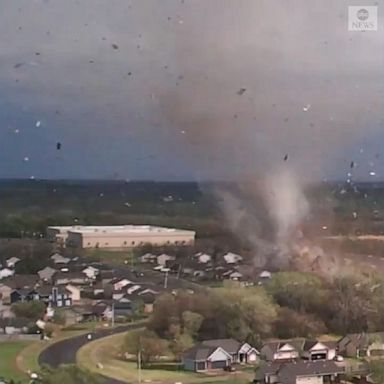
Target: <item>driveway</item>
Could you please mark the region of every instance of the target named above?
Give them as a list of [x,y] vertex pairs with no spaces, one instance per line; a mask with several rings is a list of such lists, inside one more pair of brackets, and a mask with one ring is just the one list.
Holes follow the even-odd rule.
[[[131,324],[117,327],[113,329],[103,329],[92,332],[92,339],[88,341],[87,334],[63,340],[53,344],[44,350],[39,356],[38,360],[40,365],[49,365],[53,367],[57,367],[61,364],[76,364],[76,355],[78,350],[87,343],[113,334],[143,327],[143,322],[138,324]],[[124,382],[107,378],[105,378],[105,384],[124,384]]]

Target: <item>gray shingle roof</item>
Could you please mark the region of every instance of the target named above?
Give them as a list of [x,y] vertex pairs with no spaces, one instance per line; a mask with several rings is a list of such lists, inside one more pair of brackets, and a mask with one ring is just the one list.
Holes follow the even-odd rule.
[[344,372],[344,368],[339,366],[333,361],[316,361],[308,362],[304,361],[295,362],[284,364],[282,366],[278,371],[278,376],[280,381],[287,384],[294,383],[296,382],[296,378],[302,376],[322,375],[339,374]]
[[184,352],[183,357],[185,359],[197,361],[204,361],[218,348],[216,347],[212,347],[200,344],[198,344]]
[[202,342],[202,346],[203,345],[211,347],[220,347],[230,354],[236,354],[240,348],[242,344],[236,340],[232,339],[213,339],[211,340],[206,340]]

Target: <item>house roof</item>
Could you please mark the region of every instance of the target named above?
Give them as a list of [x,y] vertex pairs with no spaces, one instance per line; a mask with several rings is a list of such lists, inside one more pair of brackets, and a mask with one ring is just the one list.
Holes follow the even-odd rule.
[[27,296],[32,293],[32,294],[36,292],[33,288],[22,288],[18,289],[15,289],[14,292],[16,292],[21,296]]
[[54,262],[55,263],[61,263],[66,264],[70,262],[70,258],[67,258],[57,253],[56,253],[50,257]]
[[202,345],[212,347],[220,347],[230,354],[234,354],[237,353],[240,348],[242,344],[236,340],[232,339],[213,339],[211,340],[206,340],[201,343]]
[[271,341],[264,343],[263,347],[268,346],[271,350],[272,352],[276,352],[281,349],[284,345],[288,344],[298,351],[302,350],[305,340],[300,338],[296,339],[284,340],[277,340]]
[[261,363],[259,370],[258,368],[255,375],[255,379],[259,381],[263,381],[265,376],[267,375],[276,374],[280,367],[281,367],[281,363],[277,362],[270,362],[266,363]]
[[378,332],[374,333],[363,333],[349,334],[344,337],[347,338],[347,343],[348,345],[351,341],[357,348],[365,348],[369,346],[369,344],[376,340],[384,340],[384,332]]
[[20,261],[20,259],[16,257],[12,257],[8,259],[7,258],[6,262],[9,266],[9,264],[14,264]]
[[17,289],[24,288],[28,287],[31,288],[35,286],[39,279],[37,275],[30,274],[22,275],[16,274],[4,281],[3,284],[9,286],[10,288]]
[[[310,351],[316,344],[320,343],[320,342],[316,340],[306,340],[304,343],[303,347],[303,351]],[[322,343],[321,343],[321,344],[326,345]]]
[[200,344],[198,344],[184,352],[183,357],[185,359],[197,361],[204,361],[208,359],[219,347],[213,347]]
[[60,294],[63,294],[68,292],[66,288],[62,286],[57,286],[55,287],[51,285],[43,285],[39,287],[34,290],[40,295],[48,295],[52,294],[53,287],[54,288],[55,288],[59,291],[56,291]]
[[37,272],[39,275],[39,277],[42,273],[44,275],[46,274],[50,274],[52,275],[57,272],[56,271],[55,269],[49,266],[46,266],[46,267],[42,269]]
[[292,384],[296,383],[297,377],[308,376],[320,376],[332,374],[339,374],[344,372],[344,368],[338,365],[332,361],[297,361],[299,362],[287,363],[282,365],[278,372],[279,381],[288,384]]
[[55,277],[56,280],[61,279],[76,279],[80,278],[85,280],[86,278],[87,280],[87,276],[81,272],[77,271],[73,271],[71,272],[58,272]]

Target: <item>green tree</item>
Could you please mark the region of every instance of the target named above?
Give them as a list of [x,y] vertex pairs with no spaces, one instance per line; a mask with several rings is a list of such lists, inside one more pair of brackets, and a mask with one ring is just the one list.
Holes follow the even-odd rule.
[[178,335],[170,344],[170,348],[172,352],[177,360],[180,360],[183,352],[188,349],[192,347],[194,345],[194,341],[192,337],[188,334],[183,333],[183,334]]
[[155,360],[162,355],[166,353],[167,345],[166,341],[160,338],[152,331],[145,329],[146,330],[141,330],[126,332],[123,348],[123,352],[135,356],[138,363],[138,357],[140,351],[141,357],[142,366],[144,366]]
[[325,333],[327,329],[325,325],[322,320],[317,318],[313,315],[305,313],[300,313],[288,308],[283,307],[278,310],[278,318],[275,323],[274,332],[275,336],[284,339],[298,337],[303,337],[314,338],[321,334]]
[[30,301],[28,302],[20,302],[13,304],[11,308],[13,313],[18,317],[24,317],[35,321],[36,320],[41,319],[44,315],[46,310],[46,306],[43,302],[35,301]]
[[184,311],[182,314],[182,322],[184,330],[184,333],[188,333],[192,338],[196,337],[203,321],[204,317],[200,314],[195,312],[189,311]]
[[271,294],[278,305],[290,308],[293,310],[301,312],[304,311],[314,313],[322,313],[329,297],[329,292],[320,278],[310,273],[294,272],[280,272],[273,275],[266,287],[269,294]]

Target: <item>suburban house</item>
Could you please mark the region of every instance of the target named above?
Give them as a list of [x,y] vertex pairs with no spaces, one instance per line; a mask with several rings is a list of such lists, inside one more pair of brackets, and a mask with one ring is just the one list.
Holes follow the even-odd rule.
[[297,341],[272,341],[264,344],[260,350],[260,354],[262,358],[268,361],[289,361],[294,360],[299,358],[300,354],[300,345],[298,345]]
[[10,302],[11,304],[19,302],[35,301],[34,300],[38,301],[39,299],[39,295],[34,288],[21,288],[19,289],[15,289],[11,292],[10,297]]
[[96,279],[96,277],[99,273],[99,269],[95,268],[91,266],[89,266],[82,270],[82,272],[90,279]]
[[262,279],[270,279],[272,277],[272,273],[266,270],[262,271],[259,275],[259,278]]
[[55,284],[58,285],[68,285],[66,284],[83,285],[89,283],[89,280],[87,276],[81,272],[59,272],[54,276]]
[[40,300],[53,307],[70,307],[72,304],[71,292],[66,289],[67,288],[60,286],[58,287],[48,286],[47,285],[36,288],[36,291]]
[[123,297],[119,300],[114,302],[113,306],[114,316],[117,317],[131,317],[134,311],[132,302]]
[[20,261],[20,259],[16,257],[12,257],[6,260],[6,266],[9,268],[15,268],[16,264]]
[[11,276],[15,273],[13,269],[5,268],[4,268],[0,270],[0,279],[6,278]]
[[231,365],[231,355],[224,350],[220,347],[213,347],[201,344],[199,344],[184,352],[182,359],[182,363],[185,370],[198,372],[216,369],[222,369],[227,366]]
[[232,272],[228,275],[229,279],[236,281],[237,281],[243,278],[243,277],[242,273],[241,273],[237,271],[234,271]]
[[199,252],[200,253],[195,254],[195,259],[201,264],[205,264],[211,261],[212,257],[209,255],[208,254]]
[[173,261],[175,260],[175,256],[171,256],[166,254],[162,254],[158,256],[157,257],[157,264],[162,266],[166,266],[167,262],[169,261]]
[[70,293],[72,301],[73,302],[80,301],[81,297],[81,289],[77,286],[69,284],[65,286],[66,290]]
[[310,383],[317,384],[321,384],[325,383],[330,384],[340,382],[340,377],[344,372],[344,367],[343,367],[332,361],[297,361],[299,362],[281,363],[268,363],[261,367],[256,373],[254,383],[273,384],[273,383],[296,384]]
[[26,288],[14,289],[10,294],[10,302],[11,304],[19,302],[36,301],[41,301],[54,307],[66,307],[72,305],[72,301],[70,292],[63,287],[54,287],[46,285],[38,286],[34,288]]
[[184,352],[182,359],[184,369],[191,371],[203,371],[217,369],[221,369],[234,363],[253,364],[257,363],[259,359],[259,352],[247,343],[242,343],[232,339],[214,339],[212,340],[205,340]]
[[371,333],[349,334],[345,336],[337,343],[337,347],[338,353],[344,356],[356,358],[357,357],[367,357],[384,356],[384,332],[378,332],[376,333]]
[[306,360],[312,361],[319,360],[333,360],[336,355],[336,342],[319,342],[315,340],[306,340],[303,345],[301,357]]
[[201,344],[205,346],[215,347],[219,347],[226,351],[231,357],[231,363],[248,363],[252,364],[256,363],[259,359],[259,352],[253,347],[247,343],[242,343],[234,339],[215,339],[211,340],[204,340]]
[[150,253],[146,253],[146,254],[140,256],[139,259],[141,263],[155,263],[157,260],[157,256]]
[[224,259],[227,264],[235,264],[241,262],[243,260],[242,256],[241,256],[237,254],[231,253],[233,252],[229,252],[223,256]]
[[123,289],[125,287],[129,285],[133,284],[133,282],[127,279],[120,279],[118,278],[111,281],[111,282],[114,291],[119,291]]
[[70,258],[67,258],[57,253],[54,253],[50,258],[53,262],[55,264],[68,264],[70,262]]
[[37,273],[39,277],[42,281],[51,281],[51,280],[56,272],[57,272],[55,269],[48,266],[38,271]]

